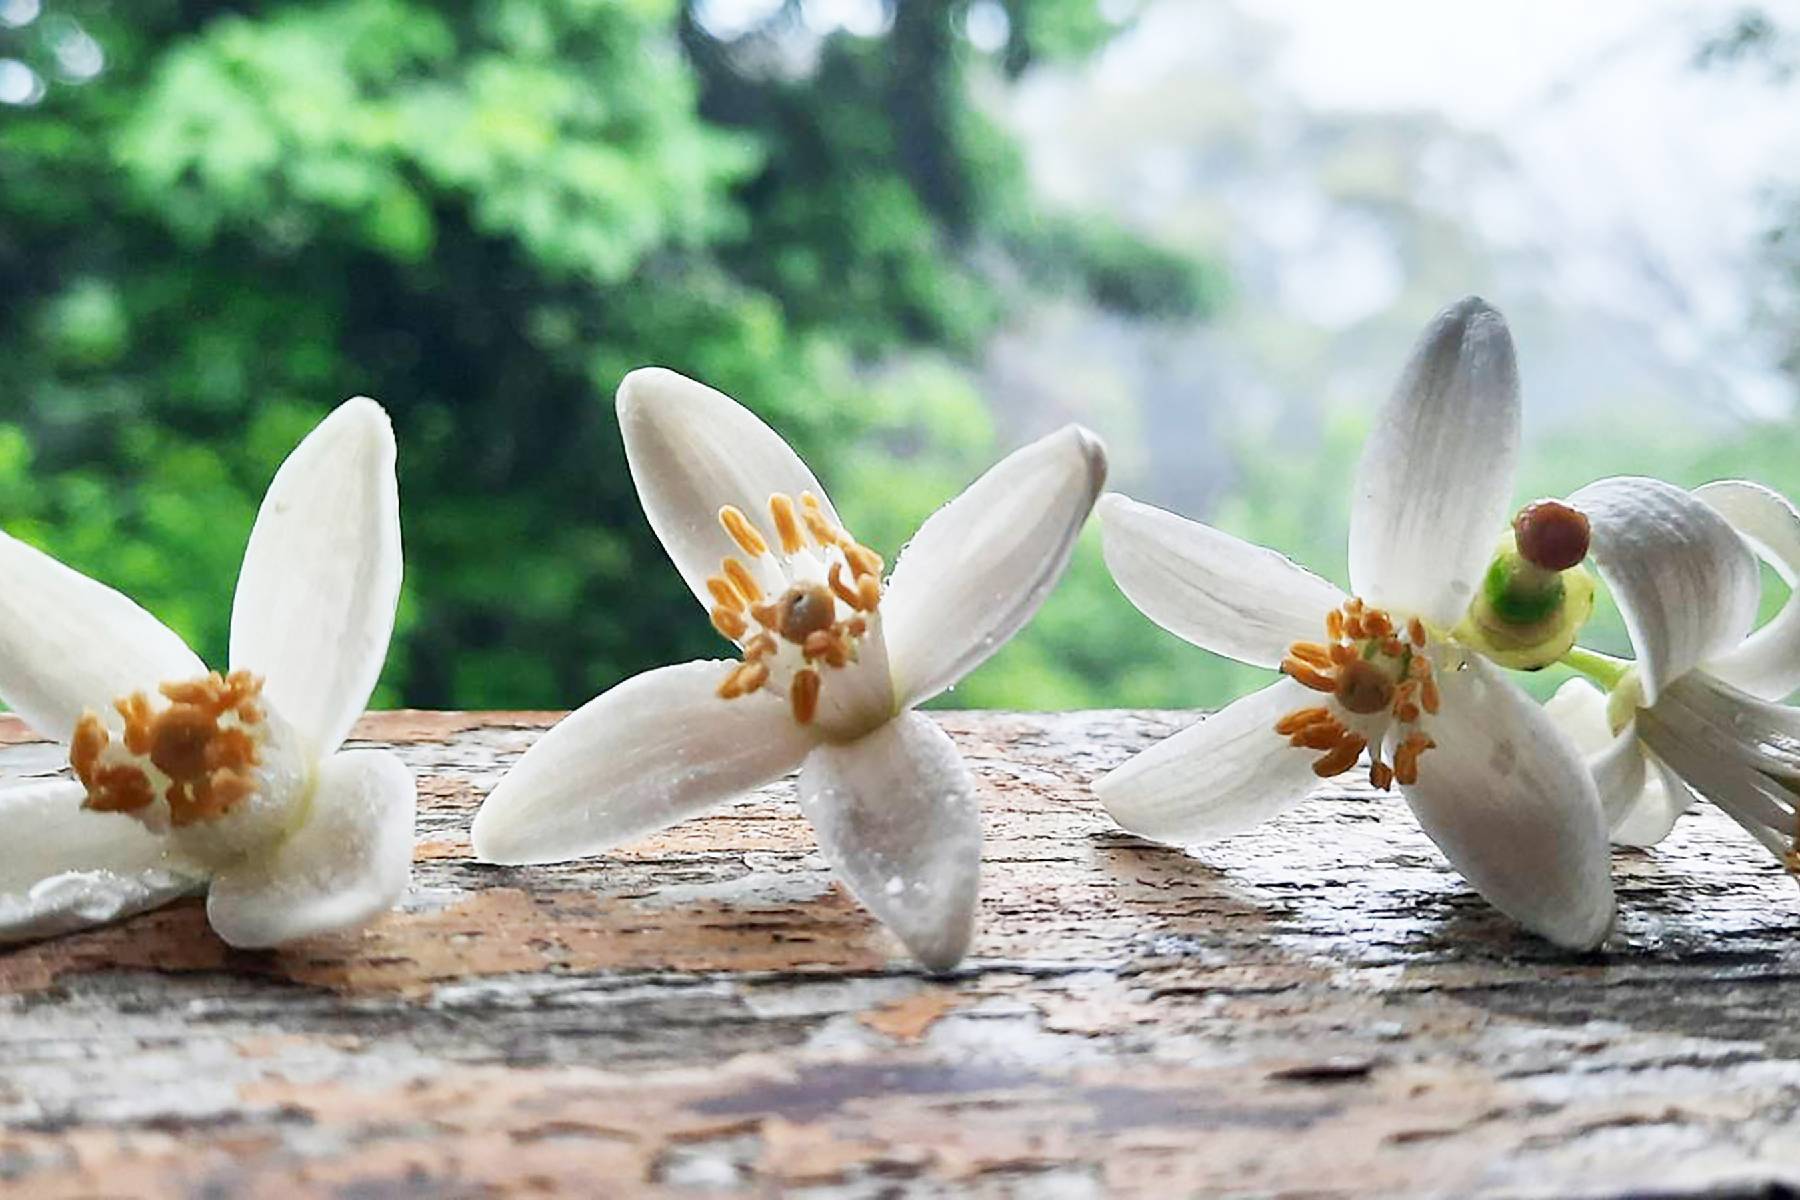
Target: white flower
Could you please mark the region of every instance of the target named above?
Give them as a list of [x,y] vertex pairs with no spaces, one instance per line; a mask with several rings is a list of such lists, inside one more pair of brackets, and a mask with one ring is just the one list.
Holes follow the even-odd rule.
[[0,941],[33,938],[116,919],[206,886],[208,920],[235,947],[262,947],[362,923],[391,907],[405,891],[411,866],[414,786],[409,770],[389,752],[337,750],[373,690],[386,655],[402,574],[394,441],[385,412],[360,397],[343,404],[303,440],[273,477],[247,546],[231,615],[229,675],[211,674],[181,638],[125,596],[0,533],[0,697],[39,732],[68,743],[78,781],[44,782],[0,792],[0,821],[9,831],[0,872]]
[[1660,841],[1698,794],[1712,800],[1788,866],[1800,873],[1800,711],[1775,703],[1800,686],[1800,600],[1792,596],[1776,616],[1752,633],[1762,586],[1755,556],[1763,556],[1791,585],[1800,575],[1800,513],[1781,495],[1747,481],[1722,481],[1688,492],[1656,480],[1617,477],[1591,485],[1569,499],[1590,516],[1597,565],[1616,598],[1638,656],[1636,665],[1585,656],[1610,687],[1610,696],[1581,679],[1568,682],[1546,706],[1590,757],[1615,842],[1646,847]]
[[594,854],[653,832],[800,767],[799,799],[827,858],[850,889],[929,967],[948,968],[964,955],[972,932],[979,862],[979,825],[971,777],[945,733],[911,708],[954,685],[1026,623],[1057,580],[1104,479],[1104,448],[1090,433],[1071,425],[1010,455],[922,525],[884,588],[879,557],[849,537],[817,479],[778,435],[730,397],[666,370],[646,368],[625,378],[616,402],[629,463],[648,521],[717,629],[741,648],[742,662],[700,661],[653,670],[622,682],[567,717],[529,750],[487,798],[472,827],[475,852],[484,861],[511,864],[552,862]]
[[1376,786],[1397,782],[1424,829],[1482,894],[1520,922],[1560,944],[1589,948],[1606,938],[1614,913],[1605,835],[1595,788],[1580,756],[1537,706],[1493,665],[1449,637],[1469,606],[1507,516],[1519,436],[1519,397],[1512,341],[1501,315],[1473,297],[1443,311],[1426,330],[1365,448],[1352,498],[1349,555],[1354,598],[1275,552],[1113,493],[1098,504],[1106,561],[1123,592],[1156,623],[1200,647],[1288,675],[1133,759],[1097,783],[1096,791],[1122,827],[1147,837],[1183,844],[1249,829],[1304,796],[1316,778],[1350,770],[1367,749]]

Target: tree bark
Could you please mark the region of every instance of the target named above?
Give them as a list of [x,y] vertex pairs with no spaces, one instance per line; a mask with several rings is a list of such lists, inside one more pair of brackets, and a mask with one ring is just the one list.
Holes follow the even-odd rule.
[[[0,952],[0,1194],[39,1197],[412,1197],[508,1195],[1169,1196],[1214,1192],[1319,1196],[1790,1196],[1800,1191],[1800,892],[1770,858],[1711,808],[1691,814],[1655,853],[1618,852],[1621,926],[1603,953],[1568,954],[1522,932],[1479,900],[1447,866],[1397,798],[1342,784],[1255,832],[1186,852],[1141,842],[1114,829],[1089,792],[1090,781],[1192,715],[937,713],[980,778],[987,836],[980,928],[970,960],[948,977],[926,977],[830,878],[786,782],[603,859],[521,870],[470,862],[466,829],[482,794],[551,720],[540,714],[400,713],[367,717],[359,735],[397,750],[419,772],[421,799],[414,887],[403,908],[367,929],[269,953],[231,952],[212,935],[195,900],[103,929]],[[59,769],[58,751],[0,718],[0,770],[9,782]]]

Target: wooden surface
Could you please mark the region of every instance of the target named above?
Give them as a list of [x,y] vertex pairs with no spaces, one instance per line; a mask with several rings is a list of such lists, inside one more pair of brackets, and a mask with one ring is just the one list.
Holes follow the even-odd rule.
[[[1606,954],[1569,955],[1516,931],[1453,876],[1397,799],[1355,790],[1316,798],[1261,831],[1184,854],[1112,830],[1085,787],[1095,775],[1192,718],[1178,714],[941,714],[982,782],[987,842],[980,929],[972,958],[950,978],[912,970],[888,936],[831,883],[786,783],[609,858],[552,868],[486,868],[467,861],[466,827],[481,795],[544,725],[543,716],[391,713],[365,719],[360,736],[397,749],[422,779],[415,886],[404,909],[367,930],[276,953],[231,953],[213,937],[193,900],[118,926],[0,953],[0,1194],[25,1196],[372,1197],[517,1195],[1170,1196],[1202,1192],[1321,1196],[1796,1196],[1800,1184],[1800,888],[1713,810],[1690,817],[1660,851],[1615,855],[1623,921]],[[59,756],[0,718],[0,770],[9,781],[58,770]]]

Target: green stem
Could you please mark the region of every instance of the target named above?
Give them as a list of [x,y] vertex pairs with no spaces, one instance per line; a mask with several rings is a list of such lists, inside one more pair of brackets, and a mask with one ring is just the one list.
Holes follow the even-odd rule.
[[1557,661],[1574,669],[1609,691],[1615,688],[1634,664],[1629,660],[1620,659],[1576,646],[1570,649]]

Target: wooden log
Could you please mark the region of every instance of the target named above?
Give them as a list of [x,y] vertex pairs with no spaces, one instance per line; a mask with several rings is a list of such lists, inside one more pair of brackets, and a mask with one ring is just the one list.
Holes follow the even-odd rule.
[[[926,977],[830,878],[785,780],[723,811],[598,860],[526,870],[469,862],[467,826],[480,798],[550,716],[400,712],[367,717],[358,736],[401,753],[422,781],[415,885],[403,909],[365,930],[270,953],[231,952],[211,935],[194,900],[119,925],[0,953],[0,1192],[29,1197],[397,1197],[510,1195],[1169,1196],[1210,1192],[1321,1196],[1791,1196],[1800,1188],[1800,892],[1772,860],[1712,809],[1691,814],[1657,851],[1615,854],[1623,916],[1604,953],[1569,954],[1521,932],[1475,897],[1418,830],[1401,800],[1349,784],[1320,795],[1258,831],[1185,853],[1121,835],[1091,797],[1090,780],[1193,717],[1166,713],[938,713],[981,779],[987,836],[980,929],[971,959],[949,977]],[[58,770],[60,756],[8,717],[0,722],[0,768],[9,782]]]

